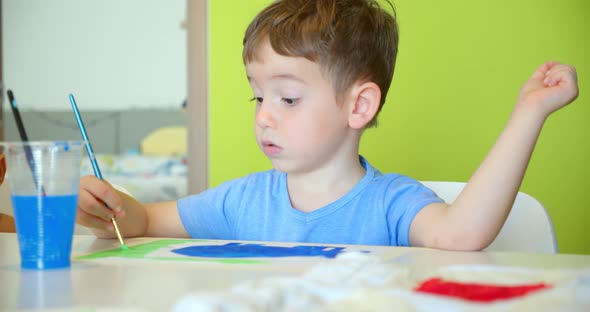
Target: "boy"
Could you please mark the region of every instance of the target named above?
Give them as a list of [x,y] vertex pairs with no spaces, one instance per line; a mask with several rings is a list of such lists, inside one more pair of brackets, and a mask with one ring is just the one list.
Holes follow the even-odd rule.
[[554,111],[573,101],[578,94],[575,68],[553,62],[542,64],[523,86],[511,117],[495,145],[452,206],[444,203],[434,193],[411,178],[395,174],[382,174],[358,153],[360,139],[365,128],[374,126],[392,79],[397,51],[398,33],[395,19],[372,0],[284,0],[272,3],[251,22],[244,37],[243,59],[256,104],[255,132],[258,145],[273,164],[274,169],[224,183],[218,187],[174,202],[142,204],[91,176],[81,178],[77,223],[91,227],[98,237],[115,237],[110,219],[113,213],[124,236],[192,237],[198,238],[380,245],[406,245],[458,250],[481,250],[491,243],[503,225],[516,195],[534,146],[545,119]]

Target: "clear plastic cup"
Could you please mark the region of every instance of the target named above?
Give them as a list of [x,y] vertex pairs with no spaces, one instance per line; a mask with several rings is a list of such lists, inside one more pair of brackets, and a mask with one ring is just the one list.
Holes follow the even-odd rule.
[[71,249],[76,216],[82,149],[85,143],[81,141],[40,141],[36,142],[0,142],[4,154],[7,162],[7,180],[9,184],[18,238],[22,269],[42,269],[65,268],[70,267]]

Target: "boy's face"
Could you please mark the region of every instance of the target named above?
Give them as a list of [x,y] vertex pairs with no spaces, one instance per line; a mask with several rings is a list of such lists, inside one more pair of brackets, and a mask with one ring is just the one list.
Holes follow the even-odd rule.
[[350,146],[351,136],[348,125],[348,106],[337,102],[331,83],[322,72],[319,65],[302,57],[288,57],[276,54],[268,41],[261,46],[256,59],[246,65],[246,70],[256,103],[255,128],[256,139],[260,148],[271,161],[275,169],[289,173],[303,173],[313,171],[330,165],[331,161],[338,158],[341,150]]

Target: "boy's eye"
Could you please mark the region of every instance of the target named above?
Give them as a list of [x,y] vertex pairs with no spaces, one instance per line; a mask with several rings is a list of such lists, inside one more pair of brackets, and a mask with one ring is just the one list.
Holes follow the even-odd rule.
[[297,104],[297,103],[299,99],[297,98],[283,98],[282,100],[288,105],[293,105]]
[[256,101],[257,103],[261,103],[263,102],[263,98],[261,97],[252,97],[254,98],[250,99],[250,101]]

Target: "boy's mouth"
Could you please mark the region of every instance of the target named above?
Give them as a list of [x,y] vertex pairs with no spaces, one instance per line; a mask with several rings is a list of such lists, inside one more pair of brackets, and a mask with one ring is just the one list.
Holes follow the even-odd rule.
[[278,155],[282,150],[283,149],[279,146],[270,141],[262,141],[262,151],[269,157]]

